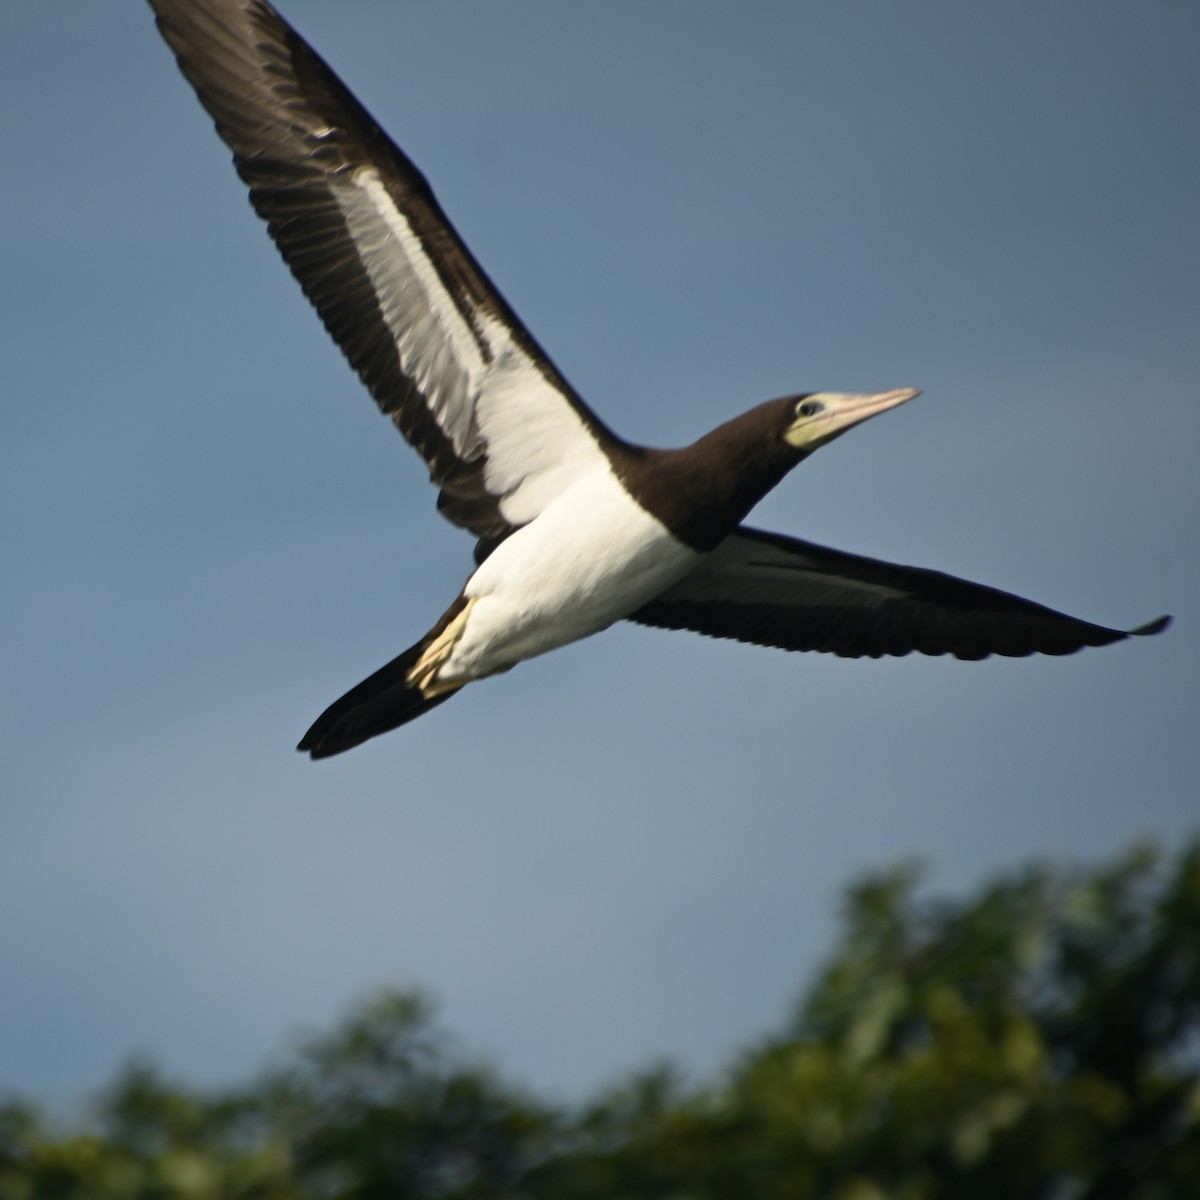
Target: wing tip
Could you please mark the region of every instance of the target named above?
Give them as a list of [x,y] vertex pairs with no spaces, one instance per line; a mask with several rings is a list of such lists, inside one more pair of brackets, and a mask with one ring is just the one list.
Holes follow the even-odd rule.
[[1173,617],[1168,614],[1128,631],[1130,636],[1153,636],[1165,631],[1173,623]]

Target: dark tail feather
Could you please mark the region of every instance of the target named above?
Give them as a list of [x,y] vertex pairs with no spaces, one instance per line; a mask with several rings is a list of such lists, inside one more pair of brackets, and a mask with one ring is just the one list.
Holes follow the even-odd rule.
[[449,699],[459,688],[426,699],[418,688],[407,684],[408,673],[430,640],[431,634],[380,669],[329,706],[313,724],[298,745],[297,750],[308,752],[314,760],[329,757],[354,747],[371,738],[403,725]]

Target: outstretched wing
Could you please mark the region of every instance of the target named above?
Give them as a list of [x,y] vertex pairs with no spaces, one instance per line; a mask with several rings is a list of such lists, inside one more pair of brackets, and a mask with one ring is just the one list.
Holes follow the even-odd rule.
[[1088,646],[1101,646],[1135,635],[1156,634],[1168,626],[1168,616],[1128,632],[1088,623],[1004,592],[925,569],[894,565],[743,527],[727,539],[691,573],[629,618],[636,622],[791,650],[829,652],[845,657],[876,657],[917,652],[932,655],[950,654],[961,659],[981,659],[991,655],[1067,654]]
[[150,0],[160,29],[232,154],[251,201],[322,320],[382,409],[425,459],[440,491],[439,510],[489,544],[531,520],[580,470],[596,464],[615,439],[572,391],[485,275],[444,215],[427,182],[323,61],[265,0]]

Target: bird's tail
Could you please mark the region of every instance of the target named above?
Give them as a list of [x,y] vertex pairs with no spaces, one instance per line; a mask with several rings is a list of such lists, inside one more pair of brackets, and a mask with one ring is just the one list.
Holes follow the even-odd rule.
[[408,681],[411,671],[440,630],[440,625],[420,641],[360,683],[328,707],[307,731],[297,748],[317,759],[335,755],[409,722],[448,699],[461,688],[455,687],[427,697],[418,685]]

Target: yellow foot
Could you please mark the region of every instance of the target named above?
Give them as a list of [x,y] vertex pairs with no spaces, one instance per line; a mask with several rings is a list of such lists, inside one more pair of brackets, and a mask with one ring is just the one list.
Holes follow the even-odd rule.
[[470,612],[476,600],[472,597],[468,599],[461,610],[428,645],[408,673],[407,683],[418,688],[423,696],[428,699],[463,686],[466,680],[452,681],[438,679],[438,673],[450,656],[454,647],[465,631]]

